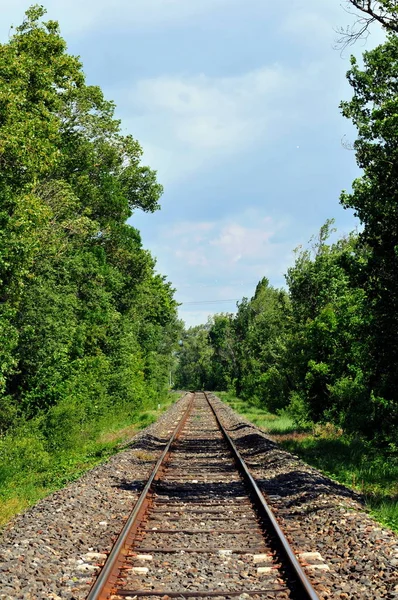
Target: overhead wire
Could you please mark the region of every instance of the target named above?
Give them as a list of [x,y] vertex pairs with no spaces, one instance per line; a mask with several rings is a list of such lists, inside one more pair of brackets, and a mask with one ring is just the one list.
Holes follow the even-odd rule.
[[201,304],[215,304],[229,302],[236,302],[240,300],[241,299],[228,299],[224,300],[209,300],[195,301],[181,302],[180,304],[184,305]]

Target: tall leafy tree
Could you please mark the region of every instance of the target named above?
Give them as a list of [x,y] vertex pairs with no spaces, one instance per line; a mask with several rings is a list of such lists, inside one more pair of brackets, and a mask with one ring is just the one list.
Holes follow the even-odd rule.
[[374,411],[369,387],[370,369],[368,358],[368,347],[366,293],[355,281],[357,273],[366,260],[359,250],[357,236],[353,235],[330,244],[328,238],[331,232],[332,221],[328,221],[322,228],[311,249],[301,251],[298,255],[294,266],[288,269],[287,278],[292,310],[292,326],[287,344],[288,352],[288,363],[294,385],[291,390],[292,408],[298,418],[312,422],[331,421],[352,431],[371,432],[380,421]]
[[213,349],[210,344],[209,331],[210,327],[210,323],[205,324],[188,328],[183,334],[180,341],[180,348],[177,355],[178,361],[178,368],[176,374],[175,387],[185,389],[214,389],[213,381],[212,364]]
[[236,382],[237,392],[246,397],[250,397],[262,403],[270,409],[282,408],[288,401],[287,387],[288,383],[287,374],[281,367],[281,358],[285,351],[285,338],[288,325],[289,305],[289,300],[285,291],[277,289],[269,285],[267,278],[263,278],[257,285],[254,295],[250,301],[245,299],[239,304],[235,324],[237,339],[236,347],[240,365],[239,374]]
[[343,206],[353,208],[363,225],[363,230],[360,234],[360,243],[369,249],[368,259],[361,272],[362,284],[367,293],[370,319],[369,332],[371,338],[372,378],[371,385],[374,402],[380,412],[388,418],[387,427],[393,428],[397,426],[398,412],[398,195],[398,136],[397,132],[398,96],[398,36],[390,33],[386,42],[373,50],[364,53],[362,66],[352,57],[348,79],[354,93],[352,100],[341,103],[343,115],[352,120],[358,131],[358,137],[354,145],[358,164],[363,171],[363,176],[354,181],[352,193],[342,193],[341,200]]
[[236,343],[234,315],[230,314],[218,314],[213,317],[210,328],[209,335],[209,340],[213,350],[212,361],[212,376],[215,389],[222,390],[227,390],[233,388],[237,380],[239,369],[238,356]]
[[[99,87],[87,85],[79,58],[69,55],[57,22],[43,22],[44,8],[35,5],[27,11],[25,20],[8,42],[0,46],[0,420],[1,431],[11,426],[16,418],[47,414],[42,422],[46,431],[79,428],[85,419],[121,404],[136,406],[146,397],[164,390],[177,336],[176,307],[171,286],[155,272],[155,261],[142,247],[139,231],[125,223],[136,208],[151,212],[158,208],[162,189],[156,180],[156,173],[141,163],[142,151],[137,141],[121,133],[120,123],[114,116],[115,104],[105,99]],[[54,422],[65,424],[55,428]]]

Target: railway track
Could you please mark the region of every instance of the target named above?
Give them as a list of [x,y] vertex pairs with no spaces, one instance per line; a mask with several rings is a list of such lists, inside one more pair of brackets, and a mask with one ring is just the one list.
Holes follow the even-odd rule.
[[223,427],[209,398],[203,393],[195,393],[171,436],[126,524],[88,595],[87,600],[158,598],[164,600],[171,598],[252,598],[314,600],[318,598],[266,502],[227,432]]

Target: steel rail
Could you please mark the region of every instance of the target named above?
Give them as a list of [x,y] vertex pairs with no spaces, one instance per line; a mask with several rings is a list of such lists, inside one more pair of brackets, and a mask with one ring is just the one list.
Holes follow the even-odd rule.
[[[124,597],[157,597],[162,598],[166,595],[170,598],[177,598],[182,599],[189,598],[228,597],[240,597],[243,593],[247,596],[260,596],[271,593],[275,593],[275,588],[263,588],[263,589],[239,591],[223,590],[224,589],[208,591],[210,590],[200,591],[186,590],[182,592],[167,591],[161,590],[118,590],[117,595]],[[290,590],[286,587],[282,587],[277,590],[278,593]]]
[[320,600],[297,559],[295,554],[274,515],[272,510],[267,503],[263,495],[231,437],[229,435],[221,422],[216,411],[206,392],[205,397],[214,415],[218,425],[234,456],[238,467],[251,489],[256,502],[265,515],[273,530],[280,544],[281,551],[297,578],[305,599],[312,600]]
[[[139,525],[141,517],[147,508],[149,501],[148,496],[153,483],[159,472],[169,452],[171,445],[178,436],[184,426],[191,411],[194,397],[193,393],[186,410],[175,428],[155,466],[140,496],[116,541],[100,573],[91,588],[86,600],[105,600],[110,594],[117,578],[120,568],[128,551],[127,547],[129,542],[134,536]],[[181,400],[187,395],[186,393]]]

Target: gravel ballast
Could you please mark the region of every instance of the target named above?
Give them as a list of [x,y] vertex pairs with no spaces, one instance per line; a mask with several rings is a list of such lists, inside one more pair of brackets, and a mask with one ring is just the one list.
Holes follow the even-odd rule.
[[[0,549],[0,600],[82,599],[86,597],[93,579],[132,508],[169,436],[190,398],[189,393],[160,417],[159,421],[136,435],[127,449],[113,456],[110,460],[86,473],[83,477],[43,500],[11,521],[2,533]],[[220,401],[214,399],[222,420],[261,487],[309,576],[318,582],[317,590],[322,598],[398,600],[398,537],[378,524],[365,513],[360,497],[346,487],[337,484],[280,447],[257,428]],[[195,570],[195,554],[190,559]]]
[[189,400],[189,393],[166,411],[157,422],[142,431],[132,439],[128,449],[115,455],[105,463],[89,471],[82,477],[61,490],[52,494],[12,520],[3,531],[0,542],[0,600],[59,600],[85,599],[91,585],[94,574],[98,572],[112,546],[114,539],[120,531],[177,422],[184,411]]
[[[360,496],[348,488],[333,481],[280,447],[258,428],[215,397],[211,396],[223,422],[259,485],[297,555],[306,552],[319,553],[318,567],[310,566],[306,567],[307,575],[315,581],[322,583],[315,588],[321,598],[377,600],[383,599],[398,600],[398,536],[381,526],[367,515]],[[302,564],[309,562],[303,555]]]

